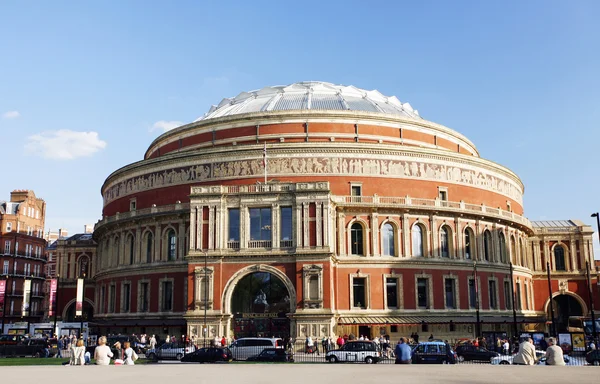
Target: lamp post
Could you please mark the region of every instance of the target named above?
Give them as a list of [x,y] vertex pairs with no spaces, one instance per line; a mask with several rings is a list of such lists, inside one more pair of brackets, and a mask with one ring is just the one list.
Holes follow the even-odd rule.
[[550,302],[551,325],[551,336],[555,336],[556,334],[556,329],[554,311],[553,298],[553,294],[551,282],[550,265],[549,261],[547,261],[547,275],[548,287]]
[[475,260],[473,264],[474,265],[474,269],[473,273],[474,277],[475,297],[476,311],[476,337],[479,338],[481,334],[480,323],[480,308],[479,293],[478,289],[477,270],[477,264]]
[[59,297],[60,283],[60,276],[61,275],[57,274],[57,285],[55,302],[54,309],[54,320],[53,331],[56,335],[58,339],[59,332],[57,332],[57,325],[58,309],[59,307],[58,302],[60,295]]
[[205,250],[204,253],[205,258],[204,269],[204,313],[203,336],[203,346],[206,347],[206,338],[208,334],[207,319],[207,315],[208,293],[208,276],[207,265],[208,251]]
[[518,331],[517,326],[516,305],[515,294],[514,284],[513,265],[511,261],[510,266],[510,271],[511,291],[512,301],[513,323],[513,328],[514,336],[519,336],[517,335]]
[[591,288],[590,269],[589,265],[589,261],[586,260],[586,273],[588,293],[589,300],[590,310],[592,325],[592,334],[595,345],[597,341],[597,334],[595,317],[593,292]]
[[86,274],[84,273],[83,272],[82,279],[82,304],[80,320],[80,336],[84,341],[85,345],[87,345],[87,340],[83,338],[83,331],[84,315],[84,311],[83,309],[85,301],[85,278]]

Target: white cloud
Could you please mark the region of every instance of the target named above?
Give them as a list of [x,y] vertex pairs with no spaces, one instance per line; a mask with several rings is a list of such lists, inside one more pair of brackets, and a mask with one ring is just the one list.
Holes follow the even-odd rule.
[[107,143],[99,138],[97,132],[80,132],[68,130],[58,130],[56,131],[48,131],[33,135],[28,137],[28,141],[25,145],[25,151],[30,154],[49,159],[66,160],[70,160],[82,157],[90,156],[106,147]]
[[9,111],[5,112],[2,116],[3,119],[13,119],[17,118],[21,116],[19,112],[15,110],[16,111]]
[[161,130],[164,132],[166,132],[182,125],[184,125],[184,123],[179,121],[168,121],[162,120],[154,123],[151,129],[151,131],[157,130]]

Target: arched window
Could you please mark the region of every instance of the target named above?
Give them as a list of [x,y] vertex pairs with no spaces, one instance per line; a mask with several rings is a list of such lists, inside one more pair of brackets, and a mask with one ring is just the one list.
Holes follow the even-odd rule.
[[148,232],[146,236],[146,262],[148,263],[152,263],[153,259],[153,238],[152,233]]
[[395,256],[395,245],[394,226],[389,223],[385,223],[382,227],[382,233],[381,231],[382,241],[382,254],[386,256]]
[[565,259],[565,253],[563,247],[559,245],[556,245],[554,249],[555,269],[555,270],[560,271],[564,271],[566,270]]
[[421,225],[417,224],[413,226],[412,233],[412,249],[413,257],[420,257],[424,256],[424,251],[423,230]]
[[511,252],[513,263],[515,263],[517,265],[521,265],[520,262],[519,258],[517,254],[516,243],[514,236],[511,236],[510,238],[510,242]]
[[491,233],[487,230],[485,230],[484,235],[484,256],[486,261],[491,261],[492,249],[492,240]]
[[128,237],[129,253],[129,263],[130,265],[134,264],[135,254],[135,243],[133,235],[131,235]]
[[363,244],[363,226],[359,223],[354,223],[351,227],[351,255],[364,255]]
[[507,262],[506,251],[506,244],[504,234],[500,231],[498,232],[499,240],[500,259],[502,263],[506,263]]
[[167,237],[168,253],[168,260],[171,261],[176,260],[177,256],[177,240],[176,236],[175,231],[171,229],[168,233]]
[[449,242],[450,236],[448,228],[445,226],[443,226],[440,232],[440,244],[441,256],[447,258],[450,256],[449,247]]
[[78,269],[79,275],[76,277],[89,277],[89,258],[86,256],[82,256],[79,260],[79,265]]
[[473,253],[474,245],[472,242],[475,238],[473,234],[473,232],[470,228],[466,228],[464,232],[465,240],[465,244],[464,248],[465,254],[465,259],[473,259],[474,257]]

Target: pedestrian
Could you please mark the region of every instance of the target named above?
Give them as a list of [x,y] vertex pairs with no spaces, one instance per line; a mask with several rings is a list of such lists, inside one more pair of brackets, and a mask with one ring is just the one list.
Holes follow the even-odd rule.
[[57,338],[57,353],[56,357],[58,358],[62,358],[62,350],[64,347],[64,343],[62,338]]
[[113,346],[115,350],[114,357],[114,364],[117,365],[122,365],[123,363],[123,353],[121,343],[118,341],[114,343]]
[[431,333],[428,340],[430,341],[430,342],[434,340],[434,337],[432,333]]
[[496,345],[496,352],[501,353],[502,353],[503,350],[502,341],[499,336],[498,338],[497,336]]
[[411,355],[412,349],[408,346],[406,338],[402,337],[399,341],[396,347],[395,352],[395,364],[411,364]]
[[107,340],[105,336],[101,336],[98,341],[98,345],[95,349],[94,356],[95,362],[96,360],[96,365],[109,365],[111,356],[113,358],[113,354],[110,349],[106,344]]
[[322,343],[322,348],[325,354],[326,353],[329,351],[328,345],[328,341],[327,337],[323,336],[321,343]]
[[132,349],[129,341],[124,342],[124,355],[123,353],[124,361],[124,365],[134,365],[134,361],[137,360],[138,357],[134,350]]
[[513,360],[513,364],[518,365],[535,365],[537,361],[536,356],[535,348],[533,344],[533,340],[530,338],[524,341],[519,345],[519,349]]
[[418,333],[415,332],[414,336],[413,337],[414,342],[417,344],[419,344],[419,337]]
[[338,349],[341,349],[344,344],[344,340],[341,335],[337,338],[336,342]]
[[71,356],[70,358],[69,365],[85,365],[85,348],[84,344],[83,339],[79,339],[76,344],[76,345],[71,348]]
[[503,350],[505,355],[509,355],[510,347],[510,345],[507,339],[505,339],[502,345]]
[[154,333],[150,339],[150,349],[155,349],[156,347],[157,341],[155,336]]
[[552,337],[550,337],[547,342],[548,346],[546,350],[546,365],[558,365],[560,366],[565,365],[563,352],[561,348],[556,345],[556,340]]

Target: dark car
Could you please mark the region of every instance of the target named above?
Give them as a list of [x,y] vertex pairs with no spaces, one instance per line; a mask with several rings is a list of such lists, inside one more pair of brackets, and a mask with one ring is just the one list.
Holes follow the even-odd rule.
[[4,335],[0,335],[0,345],[15,345],[24,340],[26,338],[22,335],[16,335],[2,334]]
[[600,350],[595,350],[588,352],[586,355],[586,360],[590,365],[599,366],[600,366]]
[[220,362],[228,362],[232,361],[232,354],[230,350],[226,347],[208,347],[199,349],[182,357],[180,361],[183,362],[209,363]]
[[260,354],[249,357],[246,361],[265,362],[293,362],[293,360],[289,354],[283,349],[279,348],[264,348]]
[[457,361],[461,362],[466,361],[471,361],[490,362],[493,357],[497,357],[499,354],[496,352],[490,351],[484,348],[471,345],[461,345],[456,348]]
[[[0,356],[7,357],[25,357],[29,356],[38,357],[46,357],[46,349],[48,345],[47,341],[43,339],[22,339],[15,344],[6,344],[0,345]],[[53,356],[53,352],[49,351],[49,357]]]
[[427,342],[419,344],[415,347],[412,353],[412,364],[455,364],[457,358],[456,354],[447,343],[441,342]]

